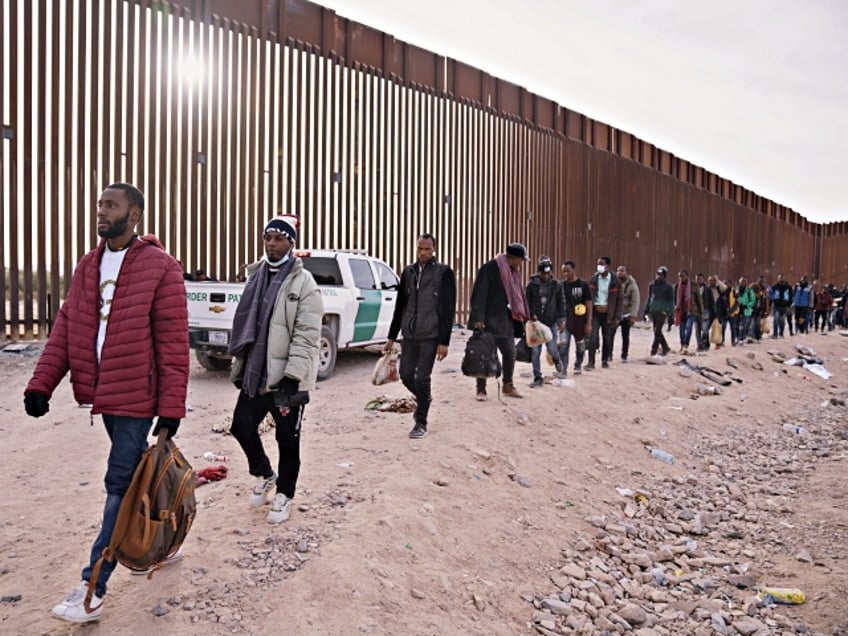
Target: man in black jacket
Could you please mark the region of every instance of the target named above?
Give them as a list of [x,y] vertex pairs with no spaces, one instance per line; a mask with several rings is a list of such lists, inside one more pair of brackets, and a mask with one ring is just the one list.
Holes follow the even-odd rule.
[[[524,397],[516,390],[513,381],[515,357],[515,338],[523,335],[523,323],[529,319],[529,312],[519,268],[528,258],[525,246],[519,243],[512,243],[506,247],[506,253],[500,254],[480,268],[474,283],[471,298],[471,311],[469,323],[473,329],[489,331],[494,337],[502,356],[503,392],[505,396],[516,398]],[[486,378],[477,378],[477,400],[482,401],[487,399]]]
[[431,375],[435,360],[441,361],[447,356],[456,303],[456,287],[455,274],[450,267],[437,261],[435,257],[436,239],[432,234],[424,233],[417,238],[417,262],[406,267],[401,274],[400,288],[384,351],[391,351],[399,332],[404,336],[401,345],[400,370],[401,381],[415,396],[417,405],[414,415],[414,426],[409,434],[410,438],[419,439],[427,435],[428,417],[431,400]]
[[[553,359],[558,374],[562,374],[564,370],[561,364],[557,345],[558,339],[558,326],[564,319],[564,304],[558,281],[552,275],[553,264],[549,257],[541,256],[538,262],[538,273],[531,277],[526,289],[526,293],[531,319],[537,320],[550,328],[553,337],[545,346]],[[541,362],[542,344],[532,348],[532,368],[534,378],[530,388],[542,387],[543,383],[543,377],[541,371]]]

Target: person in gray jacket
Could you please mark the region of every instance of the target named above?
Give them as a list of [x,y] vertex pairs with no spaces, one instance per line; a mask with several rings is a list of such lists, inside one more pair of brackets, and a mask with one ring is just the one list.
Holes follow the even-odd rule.
[[400,288],[384,351],[391,351],[399,333],[404,336],[401,343],[400,378],[404,385],[415,395],[416,403],[413,428],[409,434],[411,439],[419,439],[427,435],[428,415],[431,402],[431,375],[435,360],[441,361],[447,356],[456,305],[456,287],[455,274],[449,266],[438,262],[435,257],[436,239],[432,234],[424,233],[417,238],[417,261],[404,269],[401,275]]
[[[231,379],[239,391],[232,419],[231,432],[247,456],[249,472],[258,479],[249,498],[250,507],[262,507],[276,491],[267,518],[268,523],[281,523],[289,518],[300,466],[300,431],[305,406],[317,378],[319,344],[323,315],[322,294],[313,277],[293,251],[297,236],[296,228],[283,218],[275,217],[266,224],[263,235],[265,258],[249,268],[250,274],[236,310],[229,351],[234,357]],[[274,472],[257,429],[268,413],[273,417],[279,454],[278,471]]]
[[617,269],[616,275],[620,283],[621,311],[621,317],[619,324],[621,335],[621,361],[626,362],[628,358],[630,338],[630,330],[639,314],[641,299],[638,285],[632,275],[629,275],[626,266],[620,265]]

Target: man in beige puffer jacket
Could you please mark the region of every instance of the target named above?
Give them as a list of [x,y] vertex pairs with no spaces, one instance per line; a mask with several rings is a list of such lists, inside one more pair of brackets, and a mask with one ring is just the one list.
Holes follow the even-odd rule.
[[[313,277],[293,251],[297,236],[295,227],[283,217],[270,219],[264,229],[265,257],[252,270],[236,311],[229,351],[234,357],[231,379],[240,391],[233,415],[231,432],[241,446],[248,460],[249,472],[258,479],[249,499],[250,506],[262,507],[275,492],[267,517],[268,523],[281,523],[289,518],[300,465],[300,430],[304,409],[317,377],[319,345],[323,314],[321,292]],[[263,447],[257,428],[269,412],[273,416],[279,455],[278,468],[275,473]]]

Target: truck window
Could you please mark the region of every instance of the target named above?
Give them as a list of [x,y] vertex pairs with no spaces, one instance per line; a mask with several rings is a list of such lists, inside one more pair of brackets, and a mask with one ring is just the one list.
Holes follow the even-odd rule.
[[375,265],[377,269],[379,279],[380,279],[381,288],[385,290],[390,289],[398,289],[398,278],[392,270],[384,264],[378,261],[375,261]]
[[338,262],[335,258],[327,257],[303,257],[302,259],[305,269],[312,273],[315,280],[318,285],[327,286],[342,286],[343,282]]
[[359,288],[368,289],[374,289],[376,288],[372,271],[370,266],[367,260],[350,258],[349,262],[353,276],[355,286]]

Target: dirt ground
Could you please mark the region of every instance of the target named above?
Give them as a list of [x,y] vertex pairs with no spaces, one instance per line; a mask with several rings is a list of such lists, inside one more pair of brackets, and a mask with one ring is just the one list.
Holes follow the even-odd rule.
[[[266,510],[249,509],[246,500],[253,482],[235,439],[212,431],[230,415],[237,393],[224,374],[208,372],[193,362],[189,393],[190,408],[176,441],[196,468],[210,465],[201,455],[209,450],[229,455],[229,478],[197,488],[198,518],[184,546],[185,559],[148,579],[115,570],[101,623],[78,628],[51,618],[50,609],[75,584],[100,521],[107,439],[100,420],[74,403],[66,380],[55,393],[48,416],[35,420],[25,416],[21,394],[38,356],[21,353],[0,353],[3,512],[0,524],[0,633],[6,634],[393,634],[534,634],[532,596],[549,593],[551,570],[562,565],[562,550],[595,533],[589,517],[622,510],[617,488],[695,482],[717,465],[726,477],[761,470],[737,450],[764,438],[789,439],[792,472],[770,471],[768,479],[787,481],[767,527],[747,537],[751,566],[760,583],[803,588],[807,603],[781,608],[783,614],[821,634],[843,634],[848,627],[848,510],[845,499],[847,459],[844,444],[827,453],[810,453],[808,444],[825,412],[831,427],[848,429],[848,339],[834,332],[728,348],[689,358],[690,362],[732,372],[740,379],[717,396],[690,397],[700,378],[682,376],[674,354],[662,365],[646,365],[651,333],[637,328],[632,335],[630,363],[615,363],[577,378],[573,385],[529,389],[529,365],[517,364],[517,384],[526,397],[499,401],[491,383],[489,402],[474,401],[473,381],[459,373],[466,332],[456,331],[448,358],[434,370],[430,434],[422,440],[410,441],[411,415],[365,411],[366,402],[378,396],[404,397],[400,382],[378,388],[369,384],[374,352],[340,353],[336,373],[315,390],[303,424],[301,477],[291,519],[278,527],[265,523]],[[833,377],[826,381],[800,368],[777,364],[766,352],[773,349],[791,357],[797,342],[815,348]],[[661,446],[677,458],[671,466],[646,453],[646,441]],[[793,438],[781,425],[802,422],[808,431]],[[272,430],[263,436],[272,459],[276,457]],[[810,553],[810,561],[795,558],[801,548]],[[764,507],[751,495],[747,504],[758,510]]]

